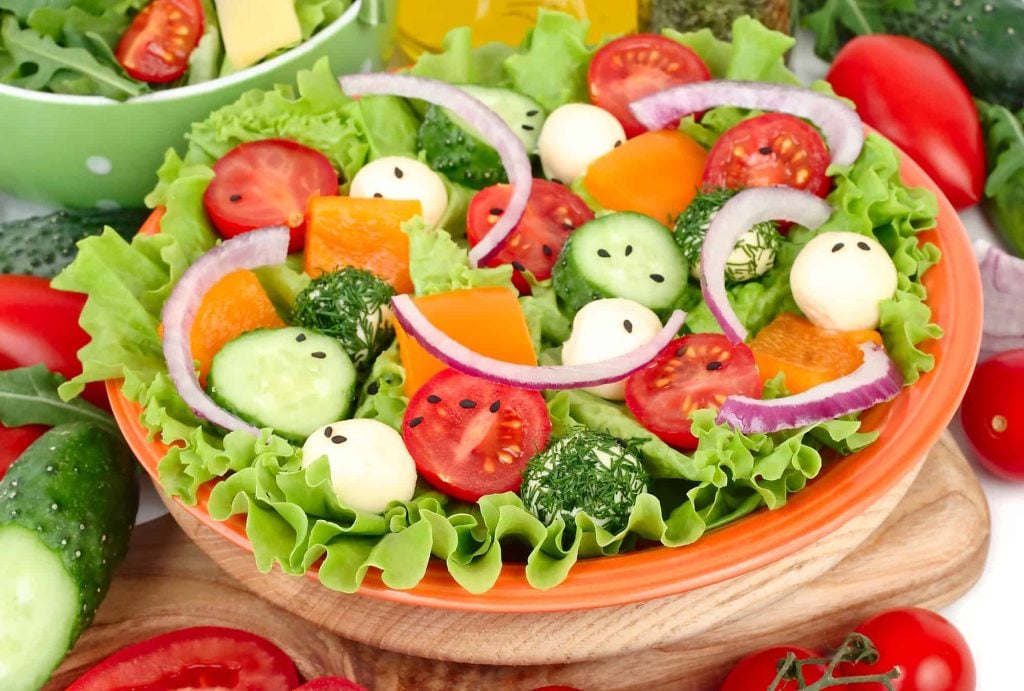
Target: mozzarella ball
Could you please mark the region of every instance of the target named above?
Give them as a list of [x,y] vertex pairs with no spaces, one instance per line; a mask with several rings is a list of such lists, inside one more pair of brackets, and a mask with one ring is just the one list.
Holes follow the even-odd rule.
[[587,104],[571,103],[557,108],[549,115],[542,128],[538,142],[538,149],[544,173],[548,178],[569,185],[582,175],[591,163],[627,140],[622,126],[614,116],[599,107]]
[[421,203],[424,222],[429,225],[436,224],[442,217],[448,204],[448,197],[444,182],[439,175],[422,162],[408,157],[392,156],[374,160],[359,170],[352,180],[349,193],[351,197],[365,198],[378,197],[396,200],[416,200]]
[[[648,343],[658,334],[662,327],[662,323],[656,314],[648,308],[632,300],[620,298],[599,299],[587,304],[575,314],[570,338],[562,346],[562,362],[567,365],[585,365],[620,356]],[[608,400],[624,400],[625,379],[619,381],[586,388],[585,390]]]
[[815,237],[801,250],[792,267],[790,278],[792,293],[798,305],[812,323],[823,328],[844,331],[876,329],[880,320],[879,302],[894,296],[897,285],[897,270],[891,258],[882,246],[873,238],[853,232],[826,232]]
[[387,425],[373,419],[354,419],[336,422],[313,431],[303,446],[302,466],[307,467],[325,455],[329,464],[333,488],[342,505],[372,513],[381,513],[391,501],[408,501],[413,497],[417,479],[415,463],[408,451],[399,433]]

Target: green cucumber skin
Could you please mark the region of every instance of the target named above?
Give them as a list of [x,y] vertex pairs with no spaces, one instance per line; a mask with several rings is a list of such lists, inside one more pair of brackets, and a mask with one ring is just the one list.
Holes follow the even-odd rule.
[[109,587],[114,569],[125,557],[138,506],[138,492],[133,459],[122,441],[90,423],[68,423],[47,431],[27,449],[11,467],[0,485],[0,530],[9,525],[17,525],[35,532],[43,543],[60,557],[66,571],[78,587],[80,607],[69,641],[69,647],[91,622]]
[[427,164],[436,171],[444,175],[451,181],[478,190],[496,184],[507,182],[507,176],[501,160],[496,151],[489,145],[480,141],[453,122],[443,110],[436,106],[429,106],[419,130],[419,144],[425,153]]
[[115,210],[62,210],[49,215],[16,220],[0,224],[0,274],[32,275],[51,279],[69,264],[77,254],[76,243],[87,237],[100,234],[107,225],[127,240],[132,238],[151,211],[147,209],[119,209]]

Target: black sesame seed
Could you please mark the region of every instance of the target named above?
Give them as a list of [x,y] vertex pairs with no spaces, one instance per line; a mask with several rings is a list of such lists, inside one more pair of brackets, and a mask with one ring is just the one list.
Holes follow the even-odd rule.
[[325,359],[327,354],[321,351],[316,351],[312,353],[311,352],[312,357],[319,359]]
[[341,435],[336,435],[331,437],[331,441],[335,444],[340,444],[346,442],[347,438]]
[[551,178],[550,181],[556,183],[560,184],[564,184],[562,181],[556,178]]
[[527,117],[531,117],[535,116],[540,112],[536,109],[532,109],[528,111],[527,110],[526,115]]
[[394,169],[394,173],[396,177],[400,179],[404,177],[404,173],[400,168],[396,166]]
[[613,148],[616,148],[622,145],[622,140],[616,140],[614,143]]
[[500,400],[496,400],[491,404],[489,408],[490,412],[495,413],[500,409]]
[[383,198],[383,194],[379,192],[375,192],[373,195],[374,198]]
[[426,400],[430,403],[433,404],[439,403],[442,399],[438,396],[433,394],[429,395],[428,395]]
[[598,256],[602,257],[603,258],[610,258],[611,254],[606,250],[604,249],[599,249],[597,252]]
[[300,333],[296,336],[295,340],[300,343],[305,341],[307,338],[306,334],[302,333]]
[[665,281],[665,277],[660,274],[650,274],[650,276],[651,280],[657,283],[662,283]]
[[232,202],[237,202],[241,200],[243,197],[239,194],[232,194],[228,199]]
[[625,249],[625,256],[629,256],[632,254],[633,250],[633,246],[631,245],[627,245]]
[[489,214],[492,215],[500,215],[503,213],[503,209],[495,207],[489,210]]
[[710,371],[715,371],[721,369],[723,365],[720,361],[712,361],[706,365],[706,369]]
[[521,263],[517,261],[512,261],[512,265],[514,269],[520,272],[522,272],[526,270],[525,266]]
[[623,326],[626,332],[631,334],[633,330],[633,326],[631,321],[627,319],[623,321]]
[[329,438],[333,435],[333,431],[331,426],[327,426],[324,430],[324,436],[328,438]]
[[367,393],[370,395],[375,395],[379,392],[380,386],[378,382],[375,381],[370,383],[367,387]]
[[863,241],[859,241],[857,244],[858,248],[865,251],[870,251],[870,247],[867,243]]
[[844,247],[844,243],[840,242],[841,243],[836,243],[832,248],[832,253],[835,253],[839,251]]
[[409,423],[409,428],[413,428],[417,426],[423,422],[424,417],[416,417],[411,419]]
[[759,148],[758,152],[763,155],[770,155],[773,151],[771,147],[769,146],[764,146],[760,148]]
[[685,346],[681,346],[676,350],[675,355],[677,357],[683,357],[687,351],[687,347]]
[[542,246],[542,251],[545,256],[549,257],[553,256],[553,251],[552,249],[549,245],[545,244],[543,245]]
[[575,229],[575,226],[572,221],[567,219],[562,222],[562,227],[566,230],[570,231]]
[[459,402],[460,407],[467,409],[471,409],[476,407],[476,402],[469,399],[464,399]]
[[524,124],[520,127],[524,130],[528,131],[532,131],[535,129],[534,126],[528,124]]

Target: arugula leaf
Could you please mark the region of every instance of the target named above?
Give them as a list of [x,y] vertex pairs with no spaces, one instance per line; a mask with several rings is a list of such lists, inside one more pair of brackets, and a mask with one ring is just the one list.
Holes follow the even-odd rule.
[[1024,256],[1024,109],[1015,114],[1006,107],[976,101],[986,134],[987,156],[989,172],[985,190],[988,205],[1008,245],[1018,256]]
[[89,422],[116,436],[121,436],[112,416],[81,399],[65,402],[58,395],[58,386],[64,382],[64,377],[50,371],[41,365],[0,371],[0,423],[10,427],[34,424],[53,426],[74,422]]

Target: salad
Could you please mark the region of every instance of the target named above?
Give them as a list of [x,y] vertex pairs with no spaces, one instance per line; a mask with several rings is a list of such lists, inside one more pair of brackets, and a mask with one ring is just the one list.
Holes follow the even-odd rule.
[[392,589],[416,586],[432,557],[443,560],[455,581],[474,594],[494,585],[512,538],[525,545],[526,578],[536,588],[553,588],[567,577],[575,561],[653,545],[679,546],[763,507],[776,508],[818,474],[829,455],[856,453],[878,435],[860,430],[858,412],[895,396],[935,363],[918,345],[938,336],[920,279],[940,253],[915,235],[936,223],[934,195],[900,183],[898,153],[820,84],[803,90],[782,61],[793,40],[747,17],[736,20],[729,43],[705,31],[619,38],[598,47],[585,45],[586,22],[544,12],[523,45],[472,48],[468,29],[450,32],[443,53],[423,56],[405,75],[333,75],[325,63],[298,75],[298,87],[251,93],[193,126],[185,156],[169,151],[147,203],[159,211],[130,245],[112,231],[81,242],[79,255],[53,285],[90,294],[81,322],[93,339],[80,353],[84,373],[61,388],[70,397],[89,381],[123,377],[123,395],[142,404],[142,423],[171,447],[158,468],[163,489],[187,504],[210,482],[209,512],[217,521],[243,514],[259,568],[302,574],[315,564],[326,587],[352,593],[373,566]]
[[262,2],[257,17],[243,0],[5,0],[0,1],[0,84],[60,94],[95,95],[124,99],[156,90],[200,83],[233,73],[304,41],[339,17],[351,4],[351,0],[275,0]]

